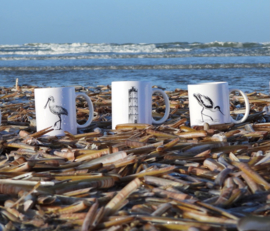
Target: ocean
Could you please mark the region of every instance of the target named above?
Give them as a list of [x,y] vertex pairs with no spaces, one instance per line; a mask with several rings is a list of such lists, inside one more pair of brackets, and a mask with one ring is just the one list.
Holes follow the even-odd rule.
[[150,44],[140,43],[113,44],[69,43],[58,44],[54,43],[32,43],[20,45],[0,45],[0,86],[10,87],[14,85],[17,77],[19,80],[19,85],[33,85],[43,87],[51,87],[80,85],[85,87],[111,84],[112,81],[131,80],[145,80],[152,81],[153,84],[168,90],[174,90],[175,88],[186,89],[188,84],[217,81],[224,81],[228,82],[230,87],[238,88],[247,92],[257,91],[269,94],[270,68],[270,42],[260,43],[218,42],[203,43],[197,42],[190,43],[186,42],[175,42],[173,43],[154,43]]

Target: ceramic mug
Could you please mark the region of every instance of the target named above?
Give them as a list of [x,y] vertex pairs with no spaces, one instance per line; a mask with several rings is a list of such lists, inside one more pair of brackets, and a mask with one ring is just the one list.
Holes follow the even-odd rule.
[[[112,83],[112,128],[115,129],[116,125],[120,124],[129,123],[133,123],[160,124],[166,121],[169,115],[170,107],[169,100],[167,94],[163,91],[159,89],[153,89],[151,82],[147,81],[116,81]],[[159,120],[155,120],[152,116],[152,95],[155,93],[159,93],[164,97],[166,107],[165,111],[165,115]]]
[[[249,114],[250,107],[248,99],[244,92],[238,89],[229,89],[227,82],[209,82],[211,83],[192,84],[188,86],[189,109],[190,115],[190,120],[191,126],[198,125],[203,125],[205,122],[209,124],[235,123],[235,124],[244,122],[247,118]],[[232,91],[237,91],[244,97],[245,103],[246,108],[244,117],[240,120],[234,120],[230,115],[230,107],[229,96]]]
[[[77,134],[77,128],[82,128],[86,127],[90,125],[93,118],[93,105],[90,99],[86,94],[82,93],[75,93],[75,87],[60,87],[58,88],[39,88],[34,90],[35,98],[36,122],[37,127],[37,131],[42,130],[51,126],[54,130],[46,134],[45,136],[63,136],[65,135],[64,131],[68,131],[72,134]],[[86,123],[82,125],[77,123],[76,112],[76,99],[79,95],[85,98],[88,104],[89,110],[89,117]]]

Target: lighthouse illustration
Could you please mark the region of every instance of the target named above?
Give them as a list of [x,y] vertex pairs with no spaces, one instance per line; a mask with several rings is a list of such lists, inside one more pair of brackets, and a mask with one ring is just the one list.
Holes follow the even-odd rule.
[[129,123],[138,123],[138,90],[133,87],[127,91],[129,91]]

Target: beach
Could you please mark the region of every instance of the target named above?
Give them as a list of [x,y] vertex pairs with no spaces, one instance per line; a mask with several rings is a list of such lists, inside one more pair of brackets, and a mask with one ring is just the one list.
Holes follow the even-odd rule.
[[[34,89],[41,86],[22,86],[18,85],[16,89],[0,87],[0,97],[2,117],[0,128],[0,174],[1,227],[11,230],[138,230],[245,230],[253,226],[255,230],[264,230],[269,224],[268,214],[270,181],[269,174],[269,146],[270,116],[266,106],[270,103],[270,95],[252,92],[248,93],[251,108],[250,114],[245,122],[238,124],[233,123],[190,127],[190,120],[187,90],[176,89],[172,91],[166,91],[170,101],[170,112],[168,120],[161,125],[141,124],[118,124],[115,129],[111,130],[111,87],[104,85],[93,87],[76,87],[76,92],[84,92],[90,97],[94,105],[94,118],[90,126],[78,129],[78,134],[72,134],[65,131],[65,136],[43,136],[55,128],[49,127],[40,131],[36,131],[36,118],[34,96]],[[231,94],[231,113],[237,115],[243,113],[244,105],[243,97]],[[153,116],[158,119],[164,115],[164,100],[154,95],[153,100]],[[77,98],[77,118],[80,123],[84,123],[89,116],[83,99]]]

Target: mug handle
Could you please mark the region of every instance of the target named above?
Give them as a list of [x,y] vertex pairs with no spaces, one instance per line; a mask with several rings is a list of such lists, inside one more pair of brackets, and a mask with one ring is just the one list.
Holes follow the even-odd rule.
[[159,120],[155,120],[152,116],[152,123],[156,124],[160,124],[165,122],[169,116],[170,108],[169,98],[168,98],[167,94],[163,91],[159,89],[152,89],[152,96],[155,93],[160,93],[163,97],[164,98],[166,107],[164,116]]
[[248,98],[244,92],[238,89],[229,89],[229,94],[230,96],[231,92],[236,91],[238,91],[243,97],[245,101],[245,104],[246,108],[244,117],[240,120],[235,120],[231,117],[232,122],[236,124],[238,124],[244,122],[247,118],[249,114],[250,108],[249,102]]
[[77,127],[80,128],[84,128],[90,125],[92,121],[93,117],[93,113],[94,111],[92,102],[90,98],[84,93],[76,93],[75,95],[75,99],[79,96],[80,96],[84,97],[88,104],[89,110],[89,117],[86,123],[81,125],[77,123]]

